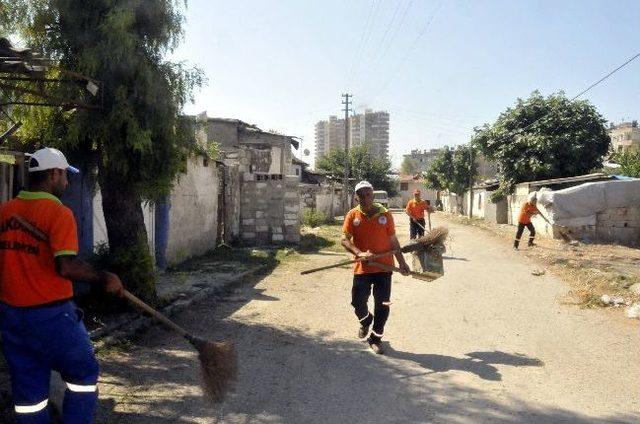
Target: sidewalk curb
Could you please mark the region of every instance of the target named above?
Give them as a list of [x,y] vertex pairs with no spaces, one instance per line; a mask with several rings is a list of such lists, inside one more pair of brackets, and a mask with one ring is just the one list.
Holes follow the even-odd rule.
[[[96,351],[107,348],[114,345],[121,339],[133,336],[137,333],[159,324],[157,321],[150,317],[134,312],[126,314],[115,323],[109,326],[95,330],[90,333],[90,337],[94,344]],[[198,289],[182,297],[179,297],[166,306],[159,310],[164,315],[170,317],[184,310],[193,304],[213,295],[224,293],[241,282],[244,278],[260,272],[268,268],[268,265],[262,265],[252,269],[244,271],[230,278],[220,285],[212,286],[194,286]]]

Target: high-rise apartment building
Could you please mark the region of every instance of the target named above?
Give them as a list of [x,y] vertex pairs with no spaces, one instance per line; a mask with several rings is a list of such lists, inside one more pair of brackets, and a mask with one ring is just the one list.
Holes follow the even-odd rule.
[[315,127],[316,153],[316,158],[323,156],[333,149],[338,148],[344,149],[345,145],[345,123],[344,119],[339,119],[335,116],[330,116],[329,119],[317,122]]
[[[349,119],[349,146],[350,148],[366,144],[373,155],[388,158],[389,140],[389,113],[382,111],[374,112],[368,109],[362,114],[353,115]],[[328,120],[318,122],[315,127],[316,147],[316,157],[318,158],[328,153],[331,149],[336,148],[344,149],[344,119],[339,119],[335,116],[330,116]]]

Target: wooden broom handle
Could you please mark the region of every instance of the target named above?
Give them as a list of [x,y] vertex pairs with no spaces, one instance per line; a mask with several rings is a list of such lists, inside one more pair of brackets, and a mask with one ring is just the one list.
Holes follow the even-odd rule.
[[[130,302],[139,309],[148,313],[156,319],[164,324],[184,337],[191,335],[186,330],[179,326],[159,312],[125,289],[123,291],[123,296]],[[22,216],[14,214],[11,217],[15,219],[25,228],[37,238],[43,241],[48,241],[48,238],[46,234],[31,224]]]
[[130,302],[139,309],[150,314],[154,318],[161,322],[165,325],[179,334],[184,337],[190,336],[190,334],[183,328],[178,325],[162,314],[140,299],[127,290],[125,289],[123,292],[123,296]]
[[[409,275],[414,278],[426,281],[432,281],[442,276],[441,274],[426,271],[420,272],[410,271]],[[401,272],[401,269],[392,265],[384,264],[378,262],[372,261],[370,265],[384,269],[388,271],[395,272]]]
[[340,262],[333,264],[311,269],[305,270],[299,274],[303,275],[319,271],[333,268],[351,264],[362,261],[367,261],[375,259],[397,253],[397,252],[401,252],[401,249],[397,250],[392,250],[387,252],[379,253],[367,258],[357,258],[350,260]]

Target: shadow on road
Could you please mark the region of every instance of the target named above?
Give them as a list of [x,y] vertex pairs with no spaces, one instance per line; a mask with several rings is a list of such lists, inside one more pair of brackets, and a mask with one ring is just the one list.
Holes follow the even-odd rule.
[[214,298],[204,301],[178,317],[177,321],[196,333],[213,339],[234,338],[239,352],[239,380],[237,390],[221,405],[208,405],[200,395],[197,357],[184,340],[158,329],[148,332],[126,351],[102,357],[102,391],[97,424],[156,423],[402,423],[480,423],[489,422],[501,424],[530,423],[565,423],[590,424],[596,421],[612,423],[638,423],[638,416],[624,415],[598,418],[569,410],[543,408],[524,399],[497,400],[483,391],[460,384],[451,371],[471,372],[491,385],[503,379],[495,365],[521,367],[542,366],[541,361],[521,355],[497,351],[468,353],[462,358],[388,350],[388,356],[372,355],[361,342],[335,339],[327,334],[303,331],[298,328],[276,328],[254,323],[254,317],[245,313],[241,322],[227,318],[260,292],[249,289],[246,302],[215,303]]
[[507,365],[519,367],[528,366],[543,366],[542,361],[519,354],[511,354],[497,351],[491,352],[474,352],[466,354],[467,358],[458,358],[444,355],[432,354],[419,354],[399,351],[394,349],[388,344],[386,352],[387,356],[398,359],[411,361],[430,371],[430,373],[438,373],[452,371],[463,371],[472,373],[485,380],[501,381],[502,377],[498,370],[494,365]]

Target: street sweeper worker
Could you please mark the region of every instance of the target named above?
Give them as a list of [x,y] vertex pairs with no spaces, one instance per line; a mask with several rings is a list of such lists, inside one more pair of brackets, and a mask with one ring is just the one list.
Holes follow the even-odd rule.
[[425,211],[429,214],[434,211],[433,210],[428,201],[421,199],[421,191],[418,189],[414,189],[414,198],[409,200],[406,206],[405,211],[409,218],[410,222],[410,239],[414,239],[418,237],[422,237],[424,235],[425,227]]
[[78,246],[76,223],[71,210],[63,205],[59,199],[68,185],[67,172],[78,173],[77,169],[69,165],[64,155],[58,149],[44,148],[34,152],[29,161],[29,190],[20,192],[17,197],[0,206],[0,329],[2,336],[2,347],[10,373],[17,423],[49,423],[48,399],[51,369],[59,372],[67,387],[64,398],[62,417],[64,423],[92,423],[97,399],[98,366],[88,334],[81,320],[82,314],[72,301],[73,292],[71,279],[104,285],[107,292],[122,296],[123,286],[117,275],[95,269],[85,262],[77,258]]
[[[366,260],[355,262],[352,290],[352,305],[359,323],[358,337],[362,339],[366,338],[370,347],[374,352],[379,354],[383,353],[382,342],[384,327],[389,315],[392,273],[367,263],[366,258],[370,257],[377,253],[381,253],[396,250],[395,257],[403,274],[408,275],[410,270],[400,250],[400,246],[395,234],[395,228],[392,215],[385,207],[378,203],[373,203],[373,186],[367,181],[360,181],[355,187],[355,192],[358,205],[347,213],[344,220],[342,246],[358,258]],[[394,265],[392,254],[374,260],[384,264]],[[368,300],[373,290],[374,304],[374,310],[372,314],[368,308]],[[369,327],[373,327],[369,335]]]
[[532,216],[541,213],[537,207],[537,192],[530,192],[526,201],[521,207],[518,219],[518,225],[513,247],[516,251],[519,247],[519,243],[525,227],[529,230],[529,237],[528,246],[534,246],[535,228],[531,221]]

